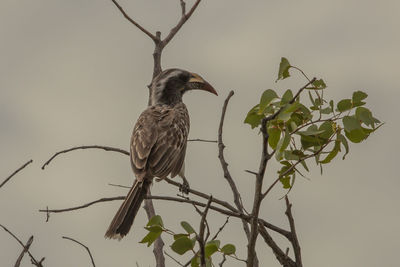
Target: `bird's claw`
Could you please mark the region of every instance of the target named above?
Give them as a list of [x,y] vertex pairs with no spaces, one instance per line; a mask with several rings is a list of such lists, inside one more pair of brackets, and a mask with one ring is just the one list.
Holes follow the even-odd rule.
[[184,182],[180,185],[179,190],[182,193],[188,195],[189,193],[190,187],[188,182],[186,181],[182,181]]

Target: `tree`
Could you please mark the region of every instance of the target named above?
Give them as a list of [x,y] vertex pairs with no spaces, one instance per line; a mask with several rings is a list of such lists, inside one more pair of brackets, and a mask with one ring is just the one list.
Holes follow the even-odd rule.
[[[286,213],[290,226],[290,230],[286,230],[271,224],[258,216],[263,199],[279,182],[290,191],[293,187],[296,175],[303,175],[299,168],[301,164],[305,171],[309,171],[306,160],[314,158],[318,166],[330,163],[343,148],[345,152],[343,157],[348,153],[349,145],[347,140],[357,143],[365,139],[382,124],[363,105],[366,94],[360,91],[355,92],[351,98],[342,100],[335,105],[333,101],[329,101],[324,98],[325,82],[321,79],[310,79],[298,68],[292,65],[283,57],[278,72],[278,80],[289,78],[289,70],[297,70],[304,74],[307,81],[295,94],[289,89],[280,97],[275,90],[269,89],[263,93],[259,103],[250,110],[245,120],[253,128],[260,129],[262,137],[262,154],[260,158],[260,166],[258,171],[247,171],[255,176],[255,190],[253,208],[251,212],[247,214],[240,199],[240,194],[230,173],[224,155],[224,144],[222,139],[223,125],[228,103],[234,92],[230,92],[223,107],[218,137],[219,156],[225,177],[231,187],[234,198],[233,204],[192,189],[190,193],[203,198],[203,203],[186,197],[150,196],[146,204],[146,210],[150,218],[147,228],[149,233],[142,241],[150,245],[155,241],[155,255],[158,266],[163,266],[163,242],[158,237],[163,233],[171,234],[175,237],[171,248],[180,255],[194,250],[194,255],[190,262],[193,266],[209,264],[217,251],[221,253],[222,260],[220,265],[224,264],[227,257],[234,257],[236,246],[229,244],[222,245],[217,239],[218,231],[209,242],[210,233],[207,229],[207,216],[210,209],[241,220],[249,242],[246,262],[248,266],[257,266],[257,257],[255,251],[255,245],[259,234],[263,237],[266,244],[271,247],[280,263],[285,266],[302,266],[299,241],[298,242],[290,203],[287,194],[284,199],[287,205]],[[164,225],[160,216],[155,215],[150,199],[191,203],[201,215],[198,229],[184,222],[180,223],[186,232],[176,233]],[[153,78],[161,69],[161,52],[193,13],[200,0],[186,13],[185,1],[181,1],[182,15],[181,20],[165,39],[161,40],[161,35],[158,31],[154,36],[128,16],[120,5],[113,0],[114,4],[128,20],[153,40],[155,44]],[[274,158],[281,163],[282,167],[273,183],[263,192],[264,176],[268,161]],[[294,258],[277,245],[268,230],[274,231],[285,237],[293,245]],[[59,152],[43,165],[43,169],[57,155],[77,149],[97,148],[128,154],[125,150],[102,146],[86,146],[69,149]],[[300,99],[307,91],[310,103]],[[122,197],[116,197],[111,199],[102,199],[96,202],[116,200]],[[47,214],[61,211],[44,209]],[[168,180],[171,185],[180,186],[176,182]],[[197,206],[204,207],[202,212]],[[197,241],[197,248],[193,247]]]

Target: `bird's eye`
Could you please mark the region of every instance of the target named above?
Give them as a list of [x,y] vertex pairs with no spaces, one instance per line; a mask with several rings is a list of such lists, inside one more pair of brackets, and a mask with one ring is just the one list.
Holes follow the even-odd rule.
[[179,74],[178,79],[184,82],[184,83],[188,82],[189,78],[190,78],[188,74],[184,73],[180,73],[182,74]]

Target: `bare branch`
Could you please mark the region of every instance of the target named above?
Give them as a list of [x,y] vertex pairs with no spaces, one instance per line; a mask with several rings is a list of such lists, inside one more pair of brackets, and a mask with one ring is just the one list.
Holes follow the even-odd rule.
[[152,34],[144,28],[130,17],[118,3],[116,0],[112,0],[112,1],[114,4],[128,21],[129,21],[144,33],[148,36],[155,42],[157,42],[157,37]]
[[185,266],[182,264],[177,260],[169,254],[167,253],[168,252],[164,250],[165,255],[166,255],[180,266]]
[[[223,127],[227,106],[231,97],[235,94],[231,90],[224,103],[222,110],[221,118],[219,126],[218,135],[218,142],[219,152],[218,156],[224,173],[224,177],[227,181],[231,188],[233,195],[235,204],[238,210],[243,214],[244,209],[241,200],[240,194],[234,181],[230,173],[228,168],[228,164],[225,159],[224,154],[225,145],[224,145],[222,137],[223,131]],[[251,238],[249,226],[245,220],[242,220],[242,225],[248,240],[250,241]],[[258,261],[256,258],[254,266],[258,266]]]
[[[30,257],[33,265],[37,266],[38,267],[43,267],[42,262],[43,262],[45,258],[44,257],[39,261],[38,262],[30,252],[28,248],[27,251],[26,251]],[[26,247],[18,237],[17,237],[9,230],[4,226],[0,224],[0,228],[1,227],[15,239],[24,249],[24,251]],[[33,240],[33,237],[32,238]]]
[[[259,223],[269,229],[281,234],[287,238],[289,239],[290,237],[290,232],[285,230],[265,221],[265,220],[259,218]],[[224,201],[218,199],[213,196],[213,202],[222,206],[228,209],[236,214],[240,214],[244,217],[240,217],[244,219],[245,219],[247,224],[247,218],[249,218],[249,216],[248,216],[243,213],[241,213],[231,205],[228,202]],[[209,199],[210,195],[208,195],[199,191],[195,190],[191,188],[190,187],[189,192],[200,197],[204,199]],[[177,187],[181,187],[181,184],[170,179],[166,178],[165,181]],[[233,217],[237,217],[239,216],[235,216]]]
[[247,266],[252,267],[256,262],[256,254],[255,247],[257,239],[259,226],[259,222],[258,218],[262,200],[263,199],[262,195],[262,191],[263,181],[267,164],[271,156],[268,152],[268,134],[266,128],[267,120],[263,119],[261,125],[261,130],[263,139],[262,152],[261,158],[259,166],[259,170],[256,176],[254,197],[253,206],[251,214],[252,218],[250,223],[251,225],[251,231],[248,245],[248,249]]
[[[162,236],[158,237],[154,243],[153,249],[153,253],[155,257],[156,261],[156,267],[165,267],[165,258],[163,252],[164,243],[161,237]],[[152,200],[150,198],[146,198],[144,202],[144,208],[146,211],[147,216],[149,220],[156,215]],[[148,189],[147,196],[147,197],[152,195],[151,194],[150,189],[149,191]]]
[[97,203],[114,201],[117,200],[123,200],[127,197],[125,196],[117,196],[119,197],[102,198],[85,204],[78,206],[70,208],[60,209],[43,209],[39,210],[39,212],[54,213],[59,213],[72,211],[85,208]]
[[61,238],[66,239],[72,241],[80,245],[85,248],[89,255],[91,260],[92,264],[93,267],[96,267],[94,261],[94,260],[89,248],[80,242],[74,239],[69,237],[64,236]]
[[25,168],[25,167],[33,162],[32,158],[31,160],[27,162],[18,169],[15,171],[9,176],[0,184],[0,188],[5,184],[15,175],[20,171]]
[[174,28],[172,28],[170,32],[164,40],[162,40],[162,47],[165,47],[173,38],[180,29],[186,22],[191,16],[194,12],[198,5],[200,4],[201,0],[197,0],[187,14],[185,13],[185,9],[186,8],[182,7],[182,1],[181,0],[182,14],[181,18],[178,23]]
[[198,142],[204,142],[217,143],[217,140],[212,140],[198,139],[190,139],[186,140],[189,142],[193,142],[197,141]]
[[[178,202],[183,203],[187,203],[198,206],[202,207],[206,207],[206,204],[204,203],[188,199],[180,198],[165,196],[156,196],[152,195],[150,196],[146,196],[147,199],[161,200]],[[246,215],[235,212],[234,212],[211,205],[210,208],[211,209],[225,215],[241,218],[248,219]]]
[[204,267],[206,266],[205,247],[205,241],[204,236],[206,221],[206,217],[209,209],[211,205],[212,200],[212,196],[210,196],[201,218],[200,225],[199,235],[196,236],[197,240],[199,244],[200,258],[201,266]]
[[122,185],[109,183],[107,184],[111,186],[118,187],[127,189],[131,189],[131,187],[129,186]]
[[46,166],[50,164],[54,158],[61,154],[70,152],[75,150],[84,149],[101,149],[107,151],[118,152],[129,156],[131,154],[127,151],[122,149],[112,147],[95,145],[84,145],[86,146],[81,146],[75,147],[60,151],[54,154],[49,160],[45,162],[41,168],[44,170]]
[[185,16],[186,12],[186,2],[185,4],[184,0],[180,0],[182,16]]
[[[214,197],[213,198],[213,202],[218,204],[234,212],[239,213],[237,209],[236,209],[231,205],[228,202],[220,200]],[[200,197],[204,199],[209,199],[210,195],[209,195],[193,189],[191,187],[189,190],[189,193],[191,193]],[[180,187],[183,185],[179,183],[172,180],[168,178],[167,178],[163,180],[167,181],[166,182],[179,188]]]
[[15,267],[19,267],[23,258],[23,257],[28,251],[33,241],[33,236],[31,236],[28,240],[25,246],[24,247],[24,248],[17,260],[14,266]]
[[226,260],[226,256],[227,255],[223,254],[223,259],[219,264],[220,267],[222,267]]
[[275,242],[264,227],[260,225],[259,230],[259,231],[265,242],[272,250],[280,264],[285,267],[296,267],[296,263],[289,257],[285,254]]
[[226,219],[226,221],[224,223],[219,229],[216,233],[211,240],[215,240],[225,227],[229,221],[229,215]]
[[295,226],[294,219],[291,210],[292,205],[289,201],[288,196],[285,196],[285,200],[286,206],[287,208],[285,213],[288,218],[289,223],[291,231],[292,239],[291,241],[293,248],[297,267],[302,267],[301,248],[298,240],[296,231]]

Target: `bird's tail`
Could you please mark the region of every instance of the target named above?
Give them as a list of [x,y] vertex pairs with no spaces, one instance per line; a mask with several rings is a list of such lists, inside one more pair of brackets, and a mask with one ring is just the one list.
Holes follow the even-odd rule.
[[120,207],[118,211],[114,217],[108,229],[105,234],[106,238],[118,239],[122,239],[129,231],[132,225],[136,215],[146,195],[152,181],[144,178],[143,181],[135,181],[126,198]]

